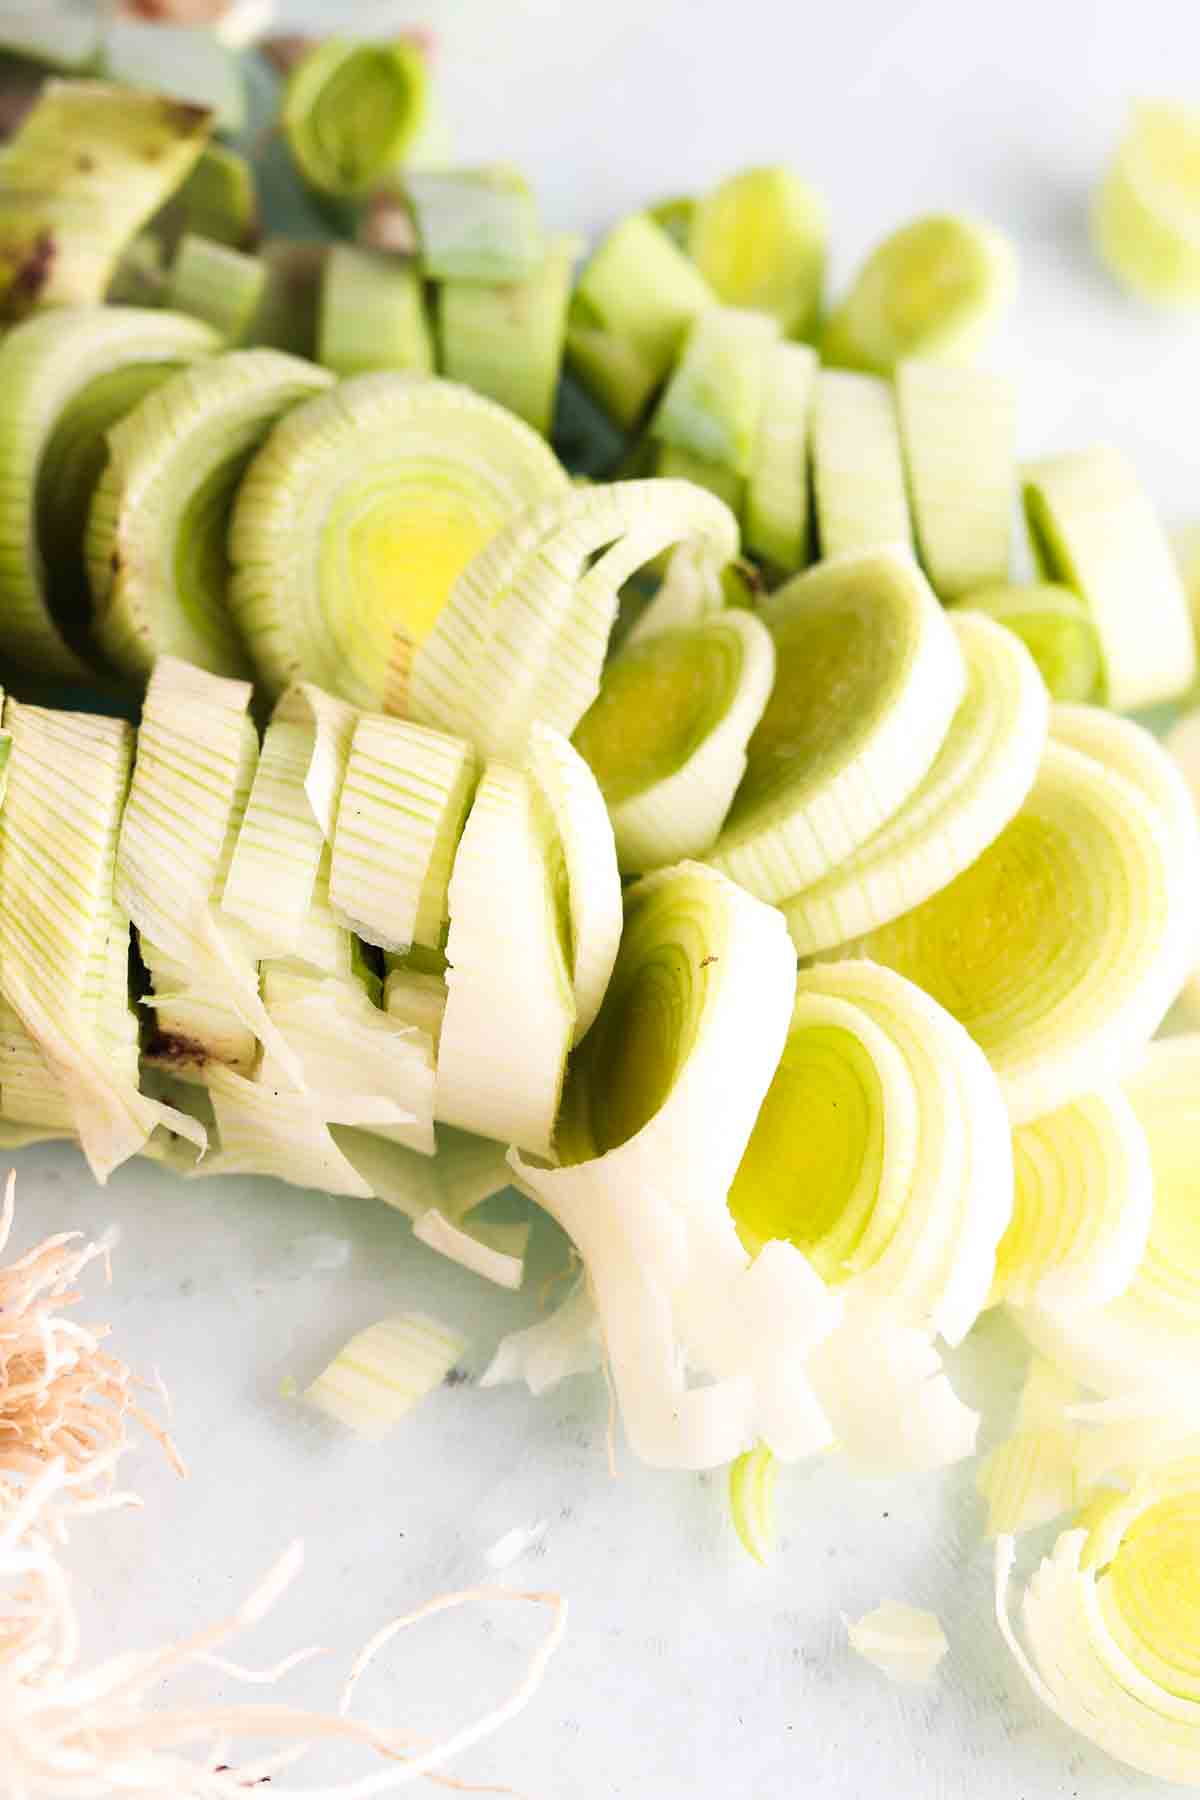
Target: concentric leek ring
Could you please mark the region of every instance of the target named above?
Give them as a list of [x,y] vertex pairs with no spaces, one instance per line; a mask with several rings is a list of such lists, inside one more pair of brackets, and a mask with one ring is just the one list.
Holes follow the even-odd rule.
[[291,73],[283,100],[282,123],[289,147],[305,179],[318,191],[334,196],[361,196],[398,164],[425,117],[427,83],[424,58],[413,43],[367,44],[333,38],[316,45]]

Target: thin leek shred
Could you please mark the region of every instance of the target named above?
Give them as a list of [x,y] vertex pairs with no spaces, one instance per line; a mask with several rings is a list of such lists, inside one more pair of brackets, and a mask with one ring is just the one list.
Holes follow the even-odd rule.
[[966,676],[959,640],[916,565],[901,549],[848,554],[825,562],[789,582],[769,598],[760,613],[776,644],[776,679],[770,699],[748,746],[748,768],[709,861],[763,899],[782,900],[827,876],[886,824],[927,776],[964,695]]
[[485,766],[460,842],[449,885],[447,996],[439,1044],[435,1106],[439,1120],[549,1156],[568,1053],[576,1023],[573,987],[567,959],[567,930],[557,876],[563,853],[548,812],[529,776],[495,761]]
[[466,1348],[466,1339],[440,1322],[423,1314],[409,1313],[380,1321],[356,1334],[304,1392],[307,1403],[368,1440],[381,1440],[418,1402],[439,1386]]
[[190,232],[182,238],[173,262],[166,303],[182,314],[198,317],[214,328],[228,346],[244,343],[261,303],[267,277],[266,267],[257,257]]
[[324,261],[315,358],[324,366],[342,377],[385,368],[432,375],[434,368],[434,344],[423,296],[421,281],[414,261],[351,245],[334,244]]
[[580,239],[559,235],[549,241],[543,259],[531,273],[519,281],[499,283],[459,280],[442,284],[438,299],[438,321],[442,371],[448,376],[503,405],[544,436],[550,437],[564,352],[572,270],[580,252]]
[[1164,101],[1137,101],[1093,203],[1092,232],[1097,251],[1119,281],[1141,299],[1161,306],[1194,307],[1200,300],[1200,194],[1195,173],[1200,152],[1200,114],[1195,109]]
[[129,779],[133,734],[125,722],[22,705],[9,699],[4,719],[11,743],[0,829],[0,974],[7,1054],[0,1080],[0,1109],[9,1121],[74,1130],[98,1181],[140,1149],[161,1122],[203,1147],[205,1134],[177,1112],[141,1095],[138,1088],[138,1038],[128,1001],[129,921],[112,894],[117,834]]
[[950,1646],[936,1614],[899,1602],[887,1600],[854,1622],[847,1621],[847,1637],[853,1649],[892,1680],[903,1684],[921,1686],[929,1683]]
[[479,772],[474,752],[463,739],[400,720],[365,713],[357,722],[341,793],[333,846],[330,893],[335,912],[358,936],[391,952],[406,953],[414,944],[439,951],[444,938],[450,870]]
[[1026,513],[1037,556],[1047,579],[1064,583],[1084,599],[1097,634],[1103,665],[1103,700],[1122,711],[1176,698],[1190,687],[1196,676],[1196,650],[1186,592],[1166,535],[1131,465],[1118,450],[1103,444],[1084,451],[1049,457],[1025,466],[1022,477]]
[[[567,477],[544,441],[494,404],[451,383],[387,372],[355,377],[285,417],[255,458],[240,485],[228,541],[234,570],[229,604],[265,688],[274,695],[296,680],[310,680],[361,706],[379,709],[387,693],[391,712],[440,723],[406,707],[407,671],[415,648],[428,636],[461,572],[522,507],[567,489]],[[397,655],[398,679],[388,687],[388,668]],[[455,721],[442,729],[462,730],[456,709]]]
[[772,346],[767,358],[765,389],[753,454],[747,474],[742,524],[746,549],[777,571],[791,575],[803,566],[810,555],[809,480],[808,465],[814,393],[818,366],[814,350],[800,344],[780,343]]
[[427,107],[427,76],[424,55],[409,39],[375,44],[328,37],[314,45],[290,73],[282,104],[282,126],[291,153],[304,179],[318,192],[338,198],[361,196],[396,169],[423,123]]
[[709,851],[715,843],[747,764],[746,747],[769,699],[775,672],[774,642],[768,629],[747,611],[727,610],[694,627],[641,637],[606,665],[597,698],[576,727],[574,743],[595,774],[608,805],[622,872],[636,874]]
[[982,1460],[976,1475],[977,1489],[988,1505],[986,1536],[1016,1535],[1039,1526],[1077,1508],[1083,1496],[1076,1462],[1080,1429],[1069,1414],[1078,1392],[1076,1383],[1045,1360],[1035,1357],[1028,1368],[1011,1434]]
[[433,280],[490,283],[519,283],[529,278],[544,260],[546,245],[534,196],[519,172],[504,165],[467,169],[422,169],[410,171],[405,178],[405,193],[413,218],[424,275]]
[[760,1439],[780,1457],[794,1458],[827,1446],[832,1436],[805,1374],[809,1350],[835,1323],[840,1310],[802,1256],[789,1243],[771,1243],[753,1260],[738,1241],[724,1198],[784,1045],[795,963],[780,916],[702,865],[684,864],[645,879],[627,892],[625,930],[612,981],[595,1024],[575,1054],[556,1132],[557,1168],[513,1154],[518,1181],[567,1229],[584,1263],[628,1437],[637,1455],[660,1466],[709,1467],[730,1461]]
[[9,331],[0,347],[0,389],[5,397],[0,436],[0,635],[5,653],[19,665],[41,674],[80,678],[86,674],[88,599],[81,550],[88,503],[105,459],[104,433],[124,412],[181,366],[218,348],[216,335],[202,323],[159,311],[109,307],[65,307],[44,313]]
[[1015,393],[1010,381],[985,371],[944,362],[910,359],[896,370],[895,395],[918,549],[933,588],[947,602],[978,588],[1007,581],[1009,572],[1012,504],[1016,480],[1015,455],[1016,415]]
[[703,540],[722,564],[737,554],[736,520],[718,500],[686,484],[652,479],[575,490],[522,515],[465,568],[431,632],[413,657],[407,692],[412,716],[444,730],[460,730],[486,755],[521,763],[526,755],[531,727],[541,721],[569,736],[597,695],[621,587],[636,571],[676,543]]
[[[1188,910],[1196,887],[1197,826],[1168,757],[1143,731],[1096,709],[1057,711],[1037,781],[1017,816],[969,869],[911,913],[856,940],[851,952],[889,965],[920,984],[965,1024],[997,1070],[1015,1124],[1025,1124],[1121,1077],[1157,1027],[1186,975],[1195,940]],[[1072,713],[1087,736],[1087,750],[1059,738],[1070,726]]]
[[826,964],[801,972],[786,1044],[729,1192],[730,1212],[751,1251],[780,1238],[796,1246],[835,1292],[887,1309],[892,1319],[960,1342],[987,1301],[996,1247],[1012,1212],[1012,1170],[1009,1126],[998,1084],[983,1056],[949,1015],[912,984],[867,962]]
[[764,314],[718,306],[700,314],[689,330],[680,355],[648,427],[654,439],[701,458],[734,475],[746,477],[754,460],[766,390],[770,351],[778,337],[778,327]]
[[827,208],[821,196],[787,168],[766,166],[746,169],[728,178],[688,208],[686,248],[720,300],[729,306],[750,308],[775,318],[786,337],[810,337],[817,327],[821,306],[828,228]]
[[1048,710],[1046,691],[1032,658],[1012,635],[983,616],[963,612],[951,619],[966,667],[966,692],[930,770],[909,798],[873,836],[821,880],[781,902],[798,954],[805,956],[826,950],[901,916],[937,892],[974,863],[1018,811],[1034,782],[1047,740]]
[[729,1481],[731,1515],[739,1538],[747,1552],[762,1565],[768,1560],[774,1541],[774,1489],[777,1466],[771,1451],[762,1445],[744,1453],[731,1465]]
[[200,107],[99,82],[50,80],[5,150],[0,175],[0,314],[9,324],[39,306],[96,304],[103,299],[121,252],[190,170],[203,149],[211,127],[211,115]]
[[1086,604],[1068,588],[1048,581],[1026,585],[989,587],[968,593],[960,604],[991,617],[1019,637],[1033,656],[1052,700],[1066,703],[1095,701],[1102,686],[1102,663],[1098,636]]
[[907,487],[894,396],[886,383],[875,376],[822,368],[815,379],[811,436],[811,451],[817,534],[823,558],[884,546],[910,544],[912,535]]
[[1196,1616],[1200,1603],[1200,1461],[1193,1456],[1146,1475],[1126,1494],[1112,1494],[1101,1508],[1087,1508],[1042,1561],[1020,1596],[1019,1624],[1011,1617],[1009,1593],[1014,1556],[1012,1539],[1000,1538],[996,1552],[996,1611],[1003,1637],[1035,1694],[1059,1718],[1123,1763],[1160,1779],[1190,1786],[1200,1781],[1200,1695],[1195,1662]]

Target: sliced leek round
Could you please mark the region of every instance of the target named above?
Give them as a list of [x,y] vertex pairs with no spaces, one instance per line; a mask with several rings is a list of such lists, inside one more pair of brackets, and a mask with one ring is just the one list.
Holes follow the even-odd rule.
[[790,170],[780,167],[755,167],[730,176],[693,205],[686,247],[721,302],[772,315],[788,337],[808,337],[815,331],[821,307],[828,225],[827,210],[821,197]]
[[1016,281],[1016,259],[1011,244],[988,223],[948,214],[919,217],[895,231],[874,249],[859,270],[847,294],[828,315],[820,341],[822,360],[835,366],[886,374],[909,356],[972,357],[1011,301]]
[[202,319],[216,330],[226,345],[233,346],[245,342],[260,307],[267,280],[267,267],[254,255],[190,232],[183,237],[175,254],[165,301],[178,312]]
[[292,155],[305,180],[319,192],[337,197],[361,195],[396,168],[423,122],[428,101],[425,56],[411,40],[401,39],[391,43],[367,43],[329,37],[315,44],[291,71],[283,98],[281,122]]
[[822,368],[815,380],[811,434],[812,475],[818,540],[823,558],[883,546],[910,544],[912,535],[907,487],[893,393],[884,380],[865,374]]
[[915,910],[856,941],[852,950],[903,972],[947,1006],[985,1050],[1000,1078],[1015,1124],[1025,1123],[1119,1077],[1155,1030],[1183,979],[1182,938],[1195,935],[1186,913],[1185,866],[1169,822],[1126,777],[1078,750],[1051,740],[1033,789],[1015,818],[971,867]]
[[567,477],[546,444],[529,428],[485,399],[447,382],[380,373],[356,377],[283,418],[251,465],[238,491],[228,542],[233,568],[229,604],[263,682],[276,694],[294,680],[309,679],[360,705],[378,709],[384,698],[389,662],[398,644],[404,665],[432,629],[459,574],[517,512],[535,501],[567,490]]
[[183,365],[218,348],[217,336],[201,322],[154,310],[91,307],[50,310],[10,331],[0,346],[0,388],[5,398],[0,423],[0,643],[15,663],[45,675],[81,676],[89,646],[89,608],[82,547],[88,504],[105,459],[104,434],[118,419]]
[[606,665],[597,698],[576,727],[573,743],[593,771],[608,807],[622,872],[636,875],[712,848],[746,767],[746,746],[769,699],[775,670],[774,644],[766,627],[748,612],[728,611],[694,627],[660,632],[634,643]]
[[895,396],[918,550],[933,588],[947,602],[980,587],[1008,580],[1015,469],[1016,404],[1013,383],[1000,376],[966,365],[912,357],[899,364],[895,376]]
[[950,619],[966,663],[966,693],[927,776],[885,825],[823,879],[781,903],[798,953],[803,957],[833,947],[900,916],[949,883],[984,852],[1021,806],[1035,779],[1046,742],[1048,711],[1046,691],[1031,657],[1012,635],[979,614],[962,613]]
[[900,549],[839,556],[795,578],[773,595],[760,613],[776,644],[776,678],[770,700],[748,746],[748,766],[722,833],[707,860],[764,899],[781,900],[822,879],[884,826],[926,777],[964,695],[965,671],[958,640],[915,563]]
[[334,244],[323,262],[315,360],[341,377],[388,368],[432,375],[435,366],[433,334],[426,312],[421,280],[415,261],[348,244]]
[[997,620],[1020,638],[1034,658],[1052,700],[1066,703],[1095,701],[1101,689],[1103,673],[1099,639],[1086,604],[1068,588],[1046,581],[1022,586],[1000,586],[971,591],[959,604]]
[[777,1237],[794,1243],[835,1291],[844,1286],[851,1303],[866,1297],[886,1306],[899,1321],[935,1331],[954,1343],[964,1336],[987,1300],[997,1243],[1010,1219],[1012,1172],[1008,1122],[998,1084],[977,1048],[950,1016],[911,984],[868,963],[835,963],[801,971],[787,1043],[729,1193],[729,1206],[743,1239],[752,1250]]
[[778,337],[778,326],[763,314],[731,307],[712,307],[701,313],[690,328],[649,425],[650,435],[658,442],[703,460],[734,476],[744,477],[751,470],[765,395],[770,352]]
[[1064,582],[1084,600],[1097,633],[1103,665],[1103,700],[1121,711],[1176,698],[1189,688],[1196,676],[1196,649],[1187,595],[1166,535],[1128,460],[1111,446],[1099,445],[1085,451],[1054,456],[1026,465],[1022,472],[1025,509],[1034,548],[1047,579]]
[[1200,302],[1200,112],[1181,104],[1144,100],[1137,102],[1092,206],[1092,228],[1096,248],[1114,275],[1138,296],[1155,304],[1187,307]]
[[86,555],[93,600],[95,640],[113,665],[137,680],[145,677],[161,654],[181,657],[221,675],[247,673],[246,654],[227,608],[230,571],[225,541],[234,494],[251,454],[279,417],[332,379],[307,363],[268,349],[217,356],[178,374],[151,393],[108,433],[109,460],[92,497],[86,536]]
[[786,575],[801,568],[809,558],[809,448],[817,367],[816,353],[803,344],[781,343],[772,346],[767,359],[766,384],[752,459],[747,475],[742,525],[746,550]]

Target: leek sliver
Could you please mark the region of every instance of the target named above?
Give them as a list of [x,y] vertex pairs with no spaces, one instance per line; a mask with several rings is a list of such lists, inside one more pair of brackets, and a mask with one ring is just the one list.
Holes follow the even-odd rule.
[[714,307],[700,314],[690,328],[677,361],[649,425],[650,434],[658,441],[689,453],[743,478],[750,471],[757,443],[766,387],[769,353],[778,336],[778,326],[763,314],[726,307]]
[[92,497],[85,541],[97,643],[115,666],[135,679],[144,679],[160,655],[178,656],[215,673],[236,676],[247,672],[246,654],[226,606],[231,575],[225,540],[234,496],[247,460],[278,418],[332,379],[301,360],[268,350],[230,352],[183,371],[149,395],[108,433],[109,461]]
[[311,680],[360,705],[378,709],[384,697],[388,666],[398,640],[408,656],[429,635],[459,574],[516,512],[539,499],[568,490],[566,474],[541,438],[494,404],[451,383],[380,372],[355,378],[284,417],[252,463],[239,489],[228,541],[234,569],[229,604],[268,692],[277,693],[296,679]]
[[720,300],[729,305],[757,310],[776,319],[786,337],[809,337],[816,329],[821,305],[828,225],[826,205],[818,194],[790,170],[778,166],[749,168],[728,178],[693,205],[686,244],[690,254]]
[[776,678],[771,697],[748,746],[748,767],[721,835],[707,860],[764,899],[781,900],[820,880],[882,828],[926,777],[964,695],[964,662],[954,631],[913,561],[902,550],[882,550],[834,558],[793,579],[772,595],[760,613],[776,644]]
[[910,543],[912,530],[894,397],[886,382],[869,375],[823,368],[816,376],[811,433],[811,449],[817,533],[822,556],[827,558],[851,551]]
[[596,777],[609,809],[622,872],[636,874],[708,851],[717,838],[746,765],[746,746],[768,702],[775,670],[774,644],[766,626],[746,611],[727,611],[691,628],[659,632],[636,641],[606,665],[597,698],[575,728],[574,743]]
[[266,267],[254,256],[191,232],[181,239],[171,271],[165,302],[179,313],[199,318],[212,326],[226,344],[233,346],[243,342],[259,309],[267,277]]
[[300,953],[327,845],[303,787],[315,746],[313,729],[279,716],[267,727],[221,897],[221,909],[238,921],[260,957],[286,957]]
[[528,279],[543,261],[546,247],[535,199],[521,174],[505,165],[469,169],[418,169],[406,175],[405,190],[416,232],[423,271],[430,279],[472,281],[487,283],[517,283]]
[[544,436],[550,436],[564,351],[571,273],[579,252],[579,240],[568,235],[550,239],[541,262],[523,279],[502,283],[459,280],[443,283],[437,300],[441,367],[444,374],[505,406]]
[[938,754],[923,781],[885,825],[825,877],[781,903],[798,953],[804,957],[833,947],[902,915],[962,873],[986,850],[1019,809],[1035,779],[1046,741],[1048,721],[1047,694],[1032,659],[1012,635],[982,616],[962,612],[951,619],[966,664],[966,692]]
[[886,1600],[856,1621],[847,1621],[847,1637],[853,1649],[894,1681],[908,1685],[921,1686],[929,1683],[949,1647],[945,1633],[936,1615],[929,1611],[891,1600]]
[[774,1489],[777,1466],[774,1456],[764,1445],[744,1453],[731,1465],[729,1481],[731,1515],[739,1538],[747,1551],[757,1562],[766,1564],[774,1539]]
[[1072,590],[1054,583],[1040,582],[1022,586],[998,586],[970,592],[959,604],[989,616],[1020,637],[1037,664],[1051,698],[1062,703],[1095,701],[1102,684],[1102,662],[1098,636],[1086,604]]
[[1159,305],[1187,307],[1200,303],[1200,186],[1195,175],[1200,153],[1200,113],[1179,103],[1143,100],[1135,104],[1124,133],[1093,202],[1091,231],[1099,254],[1119,281],[1141,298]]
[[282,102],[281,123],[291,153],[304,179],[318,192],[339,198],[361,196],[396,168],[424,120],[427,103],[427,77],[424,57],[414,43],[401,39],[391,43],[362,43],[332,37],[314,44],[291,71]]
[[811,418],[817,366],[816,353],[801,344],[774,344],[767,357],[765,390],[752,459],[747,475],[743,519],[745,549],[785,575],[793,573],[804,565],[809,555],[809,486],[808,459]]
[[466,1347],[466,1339],[427,1315],[409,1313],[378,1322],[353,1336],[304,1393],[308,1404],[369,1440],[382,1439],[415,1404],[440,1385]]
[[104,433],[116,419],[180,366],[217,349],[217,337],[201,323],[157,311],[99,308],[57,308],[11,330],[0,346],[0,390],[5,396],[0,435],[0,635],[7,656],[40,674],[83,675],[88,607],[81,553],[87,506],[104,461]]
[[913,358],[901,363],[895,373],[895,396],[917,546],[932,586],[944,601],[952,601],[973,589],[1006,582],[1009,573],[1011,521],[1016,480],[1015,457],[1016,407],[1013,385],[1002,377],[968,366]]
[[1065,583],[1084,599],[1097,632],[1103,664],[1103,699],[1120,711],[1178,697],[1190,687],[1196,675],[1196,651],[1187,596],[1167,537],[1125,456],[1107,445],[1088,450],[1051,457],[1025,466],[1022,476],[1026,512],[1036,551],[1047,578]]
[[341,377],[381,369],[409,370],[431,375],[435,366],[433,336],[426,312],[421,282],[414,261],[346,244],[332,245],[324,262],[317,333],[316,360]]
[[988,1504],[986,1536],[1014,1535],[1046,1523],[1077,1507],[1082,1496],[1075,1463],[1079,1431],[1067,1414],[1078,1393],[1077,1383],[1042,1358],[1033,1358],[1022,1389],[1012,1432],[981,1461],[976,1478],[977,1489]]

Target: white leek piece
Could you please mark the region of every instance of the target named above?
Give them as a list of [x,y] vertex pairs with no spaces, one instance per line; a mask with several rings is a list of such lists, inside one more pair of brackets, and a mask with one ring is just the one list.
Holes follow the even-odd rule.
[[306,1402],[368,1440],[381,1440],[409,1410],[440,1384],[466,1348],[466,1339],[434,1318],[410,1312],[377,1323],[356,1334],[305,1391]]
[[228,541],[234,572],[228,600],[261,678],[273,694],[300,678],[313,681],[361,706],[378,708],[383,701],[389,664],[398,641],[409,657],[433,627],[459,574],[520,508],[566,489],[568,478],[541,437],[499,407],[451,383],[382,371],[355,377],[283,419],[252,463],[239,489]]
[[853,1649],[894,1681],[908,1685],[927,1685],[950,1647],[936,1614],[893,1600],[886,1600],[856,1621],[847,1621],[847,1637]]
[[595,775],[608,806],[622,872],[637,874],[710,849],[716,840],[747,764],[746,747],[767,703],[775,673],[775,648],[768,628],[746,611],[728,610],[695,627],[646,635],[606,664],[597,698],[577,726],[573,741]]
[[576,1011],[574,1039],[577,1043],[591,1025],[602,1002],[615,961],[622,928],[621,886],[613,828],[602,793],[590,768],[570,742],[548,725],[534,724],[530,734],[529,770],[549,808],[561,847],[566,884],[571,977]]
[[1118,710],[1128,710],[1177,697],[1189,688],[1196,676],[1196,651],[1186,592],[1165,533],[1130,464],[1120,452],[1106,445],[1048,458],[1024,466],[1022,477],[1026,512],[1036,551],[1047,579],[1063,582],[1085,599],[1098,634],[1104,669],[1104,699]]
[[951,619],[966,666],[966,692],[927,776],[886,824],[823,879],[781,903],[798,953],[803,957],[830,948],[900,916],[942,888],[981,856],[1019,809],[1035,779],[1046,742],[1048,709],[1045,687],[1030,655],[1013,635],[980,615],[963,613]]
[[1078,1393],[1076,1383],[1042,1358],[1034,1357],[1027,1372],[1011,1434],[982,1460],[976,1476],[978,1490],[988,1504],[986,1536],[1015,1535],[1046,1523],[1075,1508],[1083,1497],[1075,1463],[1079,1430],[1067,1413]]
[[762,313],[716,306],[700,314],[688,332],[683,348],[648,428],[655,439],[741,477],[748,474],[753,463],[765,395],[770,351],[779,334],[777,324]]
[[802,567],[809,555],[809,443],[818,363],[815,352],[803,344],[783,343],[772,346],[767,359],[765,388],[753,456],[747,473],[743,518],[745,548],[776,569],[790,574]]
[[1016,482],[1015,453],[1016,409],[1013,385],[1003,377],[965,365],[912,358],[899,365],[895,377],[895,397],[919,555],[935,590],[944,601],[956,599],[976,588],[1006,582],[1009,572],[1012,509]]
[[911,523],[895,402],[889,385],[873,376],[824,368],[816,376],[813,404],[811,449],[817,530],[822,557],[911,541]]
[[903,550],[880,550],[836,557],[793,579],[771,597],[760,613],[776,644],[776,678],[770,700],[748,746],[748,769],[709,861],[764,899],[783,900],[825,877],[885,825],[926,777],[963,698],[966,674],[958,640],[920,571]]
[[777,1464],[771,1451],[763,1445],[741,1455],[731,1466],[729,1482],[731,1515],[740,1540],[749,1554],[760,1563],[767,1562],[774,1540],[774,1488]]
[[532,1395],[539,1396],[573,1374],[594,1372],[601,1367],[603,1351],[599,1317],[585,1281],[581,1280],[557,1307],[533,1325],[505,1335],[479,1385],[486,1387],[523,1379]]
[[443,975],[400,967],[388,971],[384,985],[384,1010],[401,1024],[413,1026],[427,1035],[436,1049],[440,1036],[447,995],[446,983]]
[[356,724],[341,794],[332,851],[331,900],[341,920],[369,943],[403,954],[415,944],[433,950],[441,949],[447,913],[447,892],[451,868],[477,778],[477,762],[471,746],[461,738],[399,720],[365,713]]
[[233,1069],[211,1061],[205,1066],[204,1080],[215,1114],[219,1147],[190,1171],[191,1176],[204,1178],[228,1174],[266,1175],[298,1186],[346,1196],[370,1198],[376,1190],[335,1139],[313,1095],[274,1080],[251,1079]]
[[561,852],[550,820],[528,776],[503,764],[491,763],[484,770],[458,848],[449,887],[447,997],[439,1045],[436,1100],[437,1116],[448,1123],[546,1155],[550,1152],[567,1057],[575,1026],[575,1007],[566,949],[566,926],[553,880]]
[[434,628],[413,657],[408,693],[411,716],[444,730],[462,731],[485,754],[521,763],[526,755],[531,725],[540,720],[569,736],[597,694],[622,584],[661,552],[685,540],[703,540],[722,564],[737,554],[737,526],[727,508],[712,496],[680,481],[642,480],[578,489],[519,518],[470,564],[456,584]]
[[1200,116],[1195,109],[1164,101],[1136,101],[1121,140],[1093,202],[1092,232],[1098,252],[1119,280],[1141,298],[1160,305],[1191,307],[1200,302],[1200,186],[1196,174],[1200,153]]

